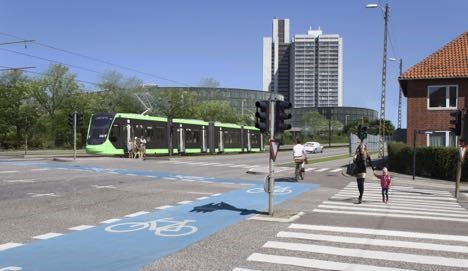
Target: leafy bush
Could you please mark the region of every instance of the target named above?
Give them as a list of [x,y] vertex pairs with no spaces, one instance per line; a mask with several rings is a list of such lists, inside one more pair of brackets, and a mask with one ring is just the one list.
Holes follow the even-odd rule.
[[[458,155],[458,148],[434,147],[416,147],[416,175],[421,176],[449,180],[455,180]],[[413,150],[412,146],[398,142],[388,142],[388,164],[389,170],[405,174],[413,174]],[[468,178],[468,167],[467,163],[463,163],[461,180]]]

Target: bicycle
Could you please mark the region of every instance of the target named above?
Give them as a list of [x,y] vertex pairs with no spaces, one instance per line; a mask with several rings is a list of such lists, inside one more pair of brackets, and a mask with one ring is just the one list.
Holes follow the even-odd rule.
[[305,170],[303,166],[304,160],[302,159],[294,159],[295,163],[295,178],[296,182],[297,182],[304,179],[305,171]]
[[[129,222],[118,224],[112,225],[105,228],[106,231],[116,233],[122,233],[142,230],[148,228],[148,230],[153,231],[157,235],[166,237],[181,236],[189,235],[194,233],[199,229],[195,226],[185,225],[190,222],[195,222],[195,220],[190,220],[176,221],[171,218],[162,218],[156,220],[144,222]],[[158,226],[158,223],[166,223],[166,225]]]

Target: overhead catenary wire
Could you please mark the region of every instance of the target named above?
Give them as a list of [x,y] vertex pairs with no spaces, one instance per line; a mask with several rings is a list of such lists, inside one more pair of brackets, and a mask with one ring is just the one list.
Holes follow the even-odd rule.
[[[23,72],[25,72],[38,75],[45,76],[50,76],[50,74],[49,74],[38,72],[27,70],[19,69]],[[81,83],[90,84],[96,86],[101,87],[101,85],[97,83],[83,80],[80,80],[75,78],[74,80]],[[11,70],[19,70],[18,68],[6,66],[0,65],[0,68],[3,68]],[[93,91],[85,90],[87,92],[91,92]]]
[[[129,67],[117,64],[104,60],[99,59],[94,57],[92,57],[79,53],[64,49],[63,49],[50,45],[34,41],[33,41],[29,43],[31,43],[40,46],[59,51],[90,60],[111,66],[117,67],[118,68],[127,70],[138,73],[144,75],[174,83],[181,84],[189,87],[192,86],[188,84],[180,81],[170,79],[156,75],[145,72]],[[0,32],[0,35],[22,39],[21,37],[14,35],[2,32]]]

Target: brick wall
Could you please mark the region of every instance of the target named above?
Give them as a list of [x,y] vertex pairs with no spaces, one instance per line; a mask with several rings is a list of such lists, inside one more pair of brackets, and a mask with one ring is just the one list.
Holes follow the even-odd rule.
[[[427,87],[431,85],[458,85],[458,109],[464,109],[466,104],[468,109],[468,105],[466,100],[468,96],[468,78],[455,79],[422,80],[411,80],[407,81],[407,144],[413,144],[413,139],[414,129],[421,130],[444,131],[448,131],[450,128],[450,113],[454,110],[427,110]],[[416,134],[416,145],[421,146],[426,146],[426,139],[427,135],[423,134]]]

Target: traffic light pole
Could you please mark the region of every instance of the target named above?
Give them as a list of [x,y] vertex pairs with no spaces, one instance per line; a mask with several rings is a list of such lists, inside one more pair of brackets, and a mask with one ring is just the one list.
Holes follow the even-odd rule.
[[76,160],[76,134],[77,118],[77,113],[78,112],[74,111],[73,120],[73,129],[74,139],[73,143],[74,153],[74,160]]
[[[274,178],[273,173],[274,165],[270,154],[269,157],[269,170],[267,178],[268,182],[268,213],[269,215],[273,215],[273,204],[272,204],[274,188]],[[270,108],[269,113],[269,120],[270,118],[269,124],[270,138],[269,136],[270,149],[271,147],[271,143],[274,138],[274,132],[275,108],[275,104],[276,102],[274,100],[270,100],[270,105],[269,103]],[[271,149],[270,152],[271,154]]]

